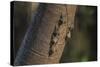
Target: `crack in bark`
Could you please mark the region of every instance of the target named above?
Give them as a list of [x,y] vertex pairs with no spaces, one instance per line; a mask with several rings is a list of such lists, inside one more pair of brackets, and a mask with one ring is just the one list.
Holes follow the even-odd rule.
[[64,23],[64,19],[62,15],[61,14],[59,21],[55,26],[54,30],[51,36],[50,46],[49,51],[49,58],[56,50],[56,45],[59,38],[59,31],[58,33],[60,26]]

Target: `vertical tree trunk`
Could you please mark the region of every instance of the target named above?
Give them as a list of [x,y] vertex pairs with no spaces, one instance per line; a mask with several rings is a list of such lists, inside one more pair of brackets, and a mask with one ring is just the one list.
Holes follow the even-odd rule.
[[69,5],[49,4],[43,4],[43,3],[39,5],[37,12],[32,23],[29,27],[24,39],[19,50],[17,54],[17,56],[15,60],[14,65],[19,65],[40,64],[57,63],[59,63],[59,61],[61,57],[65,44],[65,39],[66,39],[70,38],[71,34],[70,30],[73,28],[74,24],[74,19],[76,8],[76,6]]

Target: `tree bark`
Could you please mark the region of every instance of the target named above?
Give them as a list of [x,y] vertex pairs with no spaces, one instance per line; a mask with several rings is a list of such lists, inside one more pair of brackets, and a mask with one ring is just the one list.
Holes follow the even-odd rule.
[[18,52],[15,60],[14,65],[25,65],[40,64],[44,64],[59,63],[59,61],[61,57],[65,44],[65,39],[66,39],[70,38],[71,34],[70,30],[73,29],[74,25],[74,19],[76,8],[76,6],[68,5],[51,4],[49,4],[41,3],[38,8],[37,12],[32,23],[29,27],[25,36]]

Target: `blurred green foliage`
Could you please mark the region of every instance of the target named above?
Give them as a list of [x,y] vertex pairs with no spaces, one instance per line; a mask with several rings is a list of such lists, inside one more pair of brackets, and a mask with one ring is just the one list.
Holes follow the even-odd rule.
[[72,34],[72,38],[67,41],[66,44],[62,57],[60,62],[74,62],[89,61],[96,61],[97,59],[97,7],[95,6],[80,6],[82,5],[78,6],[75,19],[75,27]]

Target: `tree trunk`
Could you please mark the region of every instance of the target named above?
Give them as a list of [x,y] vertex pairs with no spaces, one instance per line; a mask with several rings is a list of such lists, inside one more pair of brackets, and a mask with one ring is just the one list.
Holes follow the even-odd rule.
[[68,5],[51,4],[47,4],[41,3],[38,8],[37,12],[32,23],[29,27],[25,36],[18,52],[15,60],[14,65],[25,65],[40,64],[44,64],[59,63],[59,61],[61,57],[65,44],[65,39],[67,39],[71,37],[71,29],[73,29],[74,25],[74,19],[76,8],[76,6]]

